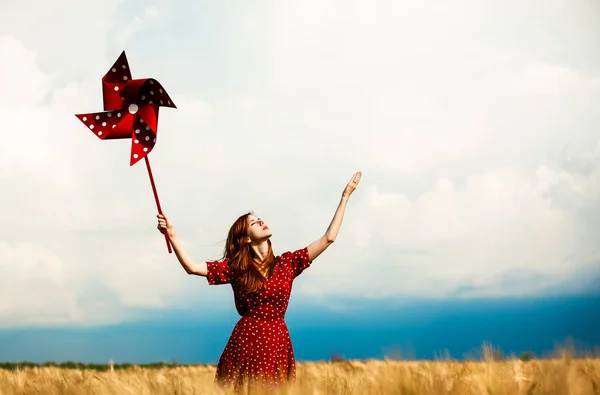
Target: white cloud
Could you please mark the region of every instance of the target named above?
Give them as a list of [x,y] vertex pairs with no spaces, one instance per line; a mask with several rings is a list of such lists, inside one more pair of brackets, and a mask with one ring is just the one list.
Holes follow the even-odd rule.
[[[198,260],[219,258],[228,227],[244,211],[253,209],[275,229],[274,241],[277,252],[304,246],[324,233],[345,183],[356,169],[365,172],[360,188],[352,198],[338,241],[303,275],[294,292],[318,298],[346,295],[371,297],[408,295],[428,297],[538,294],[544,292],[582,290],[584,273],[597,273],[600,208],[600,117],[594,107],[600,97],[600,76],[591,45],[567,46],[570,29],[561,35],[552,29],[557,14],[548,8],[536,23],[539,32],[552,32],[553,41],[543,34],[523,33],[532,50],[513,37],[506,10],[482,25],[481,17],[490,11],[473,2],[432,7],[424,3],[362,2],[340,3],[332,0],[266,4],[258,8],[236,3],[226,10],[220,4],[153,3],[141,8],[134,2],[109,2],[84,11],[85,2],[63,4],[71,10],[68,17],[49,7],[47,19],[65,18],[62,24],[42,31],[38,19],[25,19],[27,3],[0,7],[0,63],[0,118],[0,156],[1,206],[7,208],[0,231],[0,266],[4,291],[0,325],[63,322],[95,323],[119,320],[131,309],[191,305],[203,309],[230,301],[230,291],[223,287],[207,290],[204,279],[187,277],[155,228],[155,205],[144,163],[128,167],[128,141],[101,141],[83,127],[73,113],[101,110],[101,77],[125,45],[135,77],[157,77],[179,108],[161,108],[157,144],[150,157],[161,203],[193,256]],[[577,12],[566,12],[562,24],[584,29]],[[525,18],[534,6],[518,3],[510,18]],[[166,45],[175,30],[178,40]]]
[[0,36],[10,35],[18,38],[25,47],[34,50],[38,55],[38,67],[58,84],[80,79],[90,71],[99,73],[106,69],[103,64],[113,57],[107,55],[106,35],[108,30],[113,28],[114,18],[119,6],[119,0],[110,0],[101,2],[68,0],[62,0],[57,3],[44,2],[35,0],[3,2],[0,6],[1,13]]
[[64,323],[66,317],[75,318],[81,314],[76,305],[76,293],[69,275],[61,261],[60,257],[44,246],[39,242],[21,242],[12,244],[0,243],[0,256],[2,260],[0,267],[0,316],[3,324],[13,324],[22,321],[38,324],[43,323]]
[[[160,17],[161,9],[155,4],[153,4],[141,7],[141,14],[137,14],[138,9],[134,8],[134,15],[124,14],[117,12],[119,21],[118,26],[114,35],[114,45],[124,47],[130,38],[138,31],[143,30],[145,26],[147,26]],[[134,7],[139,4],[133,4]]]

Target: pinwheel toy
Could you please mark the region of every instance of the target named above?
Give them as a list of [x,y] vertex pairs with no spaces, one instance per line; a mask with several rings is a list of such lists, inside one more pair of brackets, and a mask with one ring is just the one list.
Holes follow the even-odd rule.
[[[158,81],[152,78],[132,79],[125,51],[123,51],[117,60],[104,76],[102,80],[104,111],[100,112],[83,114],[74,114],[84,125],[102,140],[117,139],[131,139],[130,167],[144,158],[146,165],[158,210],[162,215],[160,204],[148,158],[148,154],[152,151],[156,142],[159,106],[176,108],[170,97]],[[170,243],[166,233],[164,234],[168,251],[172,252]]]

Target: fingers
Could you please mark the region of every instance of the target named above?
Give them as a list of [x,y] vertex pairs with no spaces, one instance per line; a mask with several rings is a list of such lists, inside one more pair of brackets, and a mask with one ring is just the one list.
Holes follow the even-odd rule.
[[162,233],[168,228],[170,224],[168,220],[164,214],[159,214],[161,213],[157,214],[158,222],[157,229]]
[[354,191],[357,187],[363,173],[359,171],[353,175],[350,181],[345,188],[343,192],[343,196],[345,196],[349,197]]
[[158,214],[157,217],[159,222],[162,221],[166,222],[168,223],[169,221],[167,217],[163,214]]

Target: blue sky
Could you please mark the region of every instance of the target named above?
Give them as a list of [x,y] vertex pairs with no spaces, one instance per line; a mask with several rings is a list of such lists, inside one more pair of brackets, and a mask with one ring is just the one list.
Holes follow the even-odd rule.
[[[91,332],[77,332],[90,348],[80,359],[94,359],[128,337],[128,326],[143,318],[172,327],[155,333],[151,348],[138,346],[154,358],[164,354],[156,344],[174,341],[173,332],[193,322],[213,327],[220,337],[213,349],[202,351],[202,337],[188,337],[199,351],[188,358],[212,359],[235,321],[229,288],[207,286],[204,279],[187,277],[156,231],[155,205],[144,164],[128,167],[130,142],[102,141],[85,129],[73,114],[101,110],[101,77],[125,49],[134,78],[152,77],[160,81],[179,108],[161,108],[157,143],[150,157],[162,205],[192,256],[199,261],[219,258],[228,228],[241,213],[254,209],[271,227],[276,254],[302,247],[324,234],[343,188],[355,171],[364,172],[360,187],[352,197],[337,241],[295,285],[292,321],[312,320],[322,328],[295,332],[298,357],[318,358],[313,350],[327,331],[325,316],[343,314],[338,339],[364,322],[362,310],[348,309],[359,301],[364,311],[404,311],[387,336],[363,327],[361,335],[387,339],[372,348],[392,346],[404,322],[413,322],[421,311],[439,318],[425,327],[441,331],[440,311],[421,301],[435,300],[446,306],[458,306],[483,321],[473,341],[493,335],[494,322],[517,314],[499,306],[477,315],[478,306],[552,297],[553,303],[531,307],[531,314],[546,313],[544,345],[578,328],[558,330],[551,320],[561,316],[561,298],[594,295],[600,276],[600,112],[600,55],[597,5],[583,2],[461,0],[457,2],[347,1],[221,1],[108,0],[103,2],[64,0],[59,4],[32,0],[0,3],[0,173],[2,220],[0,231],[0,327],[4,344],[39,344],[8,341],[14,333],[32,333],[48,348],[65,328],[85,328],[113,334],[115,342],[101,350],[88,341]],[[400,337],[402,343],[423,344],[415,350],[426,355],[439,344],[412,337],[427,332],[417,322]],[[598,325],[592,309],[572,319],[588,329]],[[23,345],[10,356],[19,360],[45,348]],[[432,334],[449,348],[463,349],[471,344]],[[591,302],[570,300],[571,313]],[[597,342],[589,332],[581,331],[581,342]],[[368,352],[340,345],[347,354]],[[456,322],[464,322],[465,313],[456,313]]]

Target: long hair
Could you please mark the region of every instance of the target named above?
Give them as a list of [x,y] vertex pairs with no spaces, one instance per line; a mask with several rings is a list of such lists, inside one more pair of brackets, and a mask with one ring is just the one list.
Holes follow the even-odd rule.
[[[249,292],[253,293],[259,290],[265,284],[266,279],[257,267],[255,261],[256,259],[249,243],[245,242],[249,226],[248,221],[248,216],[253,212],[248,212],[237,219],[229,230],[225,246],[223,259],[230,259],[229,266],[232,272],[238,280],[241,286]],[[273,273],[276,262],[272,249],[270,240],[268,240],[268,251],[267,255],[262,263],[266,267],[269,278]]]

